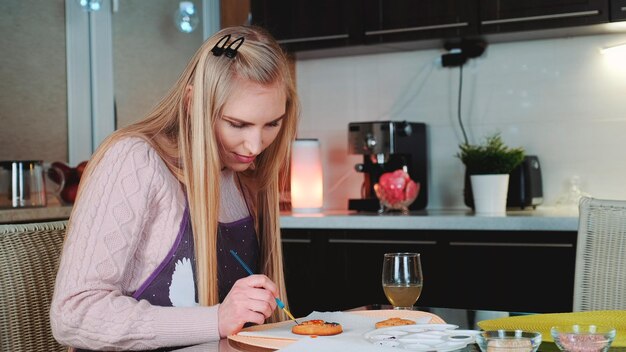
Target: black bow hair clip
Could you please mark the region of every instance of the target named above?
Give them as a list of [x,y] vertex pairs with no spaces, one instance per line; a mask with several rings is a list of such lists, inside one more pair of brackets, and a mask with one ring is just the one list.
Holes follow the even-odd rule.
[[228,43],[232,35],[228,34],[221,38],[215,45],[211,50],[214,56],[220,56],[223,54],[227,57],[232,59],[237,55],[237,51],[244,41],[244,37],[240,37],[229,44]]

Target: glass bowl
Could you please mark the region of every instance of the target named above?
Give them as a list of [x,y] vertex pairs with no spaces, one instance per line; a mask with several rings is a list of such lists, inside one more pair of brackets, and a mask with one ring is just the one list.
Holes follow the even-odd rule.
[[396,197],[392,197],[387,194],[384,188],[377,183],[374,186],[375,193],[380,202],[380,206],[379,214],[388,211],[399,211],[404,214],[408,214],[408,208],[416,199],[419,193],[419,182],[418,185],[418,192],[413,196],[409,198],[399,199]]
[[556,344],[560,350],[574,352],[603,352],[607,351],[614,339],[616,334],[615,328],[606,326],[588,325],[581,325],[576,324],[572,325],[565,325],[553,326],[551,329],[551,334]]
[[489,331],[483,331],[478,335],[476,337],[476,342],[482,352],[535,352],[541,344],[542,336],[540,332],[531,332],[519,330],[493,330]]

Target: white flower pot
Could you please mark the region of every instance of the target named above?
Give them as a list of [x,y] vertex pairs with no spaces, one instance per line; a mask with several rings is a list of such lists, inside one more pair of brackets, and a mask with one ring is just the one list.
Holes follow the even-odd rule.
[[506,206],[509,178],[509,174],[491,174],[489,175],[472,175],[470,176],[474,201],[474,207],[476,215],[497,216],[504,216],[506,213]]

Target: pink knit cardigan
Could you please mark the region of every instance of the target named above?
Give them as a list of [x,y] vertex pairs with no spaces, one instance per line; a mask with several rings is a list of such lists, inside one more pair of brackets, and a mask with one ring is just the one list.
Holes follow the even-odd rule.
[[178,232],[185,205],[185,197],[181,186],[152,147],[140,138],[127,138],[115,143],[106,153],[90,179],[83,187],[82,193],[74,207],[57,277],[50,315],[53,334],[58,341],[69,346],[90,349],[152,349],[160,347],[197,344],[219,339],[217,306],[184,308],[151,306],[146,300],[138,301],[130,297],[152,273],[167,254]]

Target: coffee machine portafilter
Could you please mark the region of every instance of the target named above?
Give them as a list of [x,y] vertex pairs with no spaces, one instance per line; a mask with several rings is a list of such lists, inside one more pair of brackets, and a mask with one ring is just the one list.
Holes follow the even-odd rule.
[[363,155],[363,163],[355,164],[355,170],[363,173],[364,178],[361,189],[361,199],[349,199],[348,209],[360,211],[376,211],[381,207],[374,191],[374,187],[383,173],[390,172],[400,169],[406,170],[413,181],[420,183],[420,189],[417,199],[409,206],[409,210],[420,210],[426,208],[428,191],[427,182],[427,154],[426,125],[422,123],[402,121],[376,121],[372,122],[357,122],[349,123],[348,140],[349,153]]

